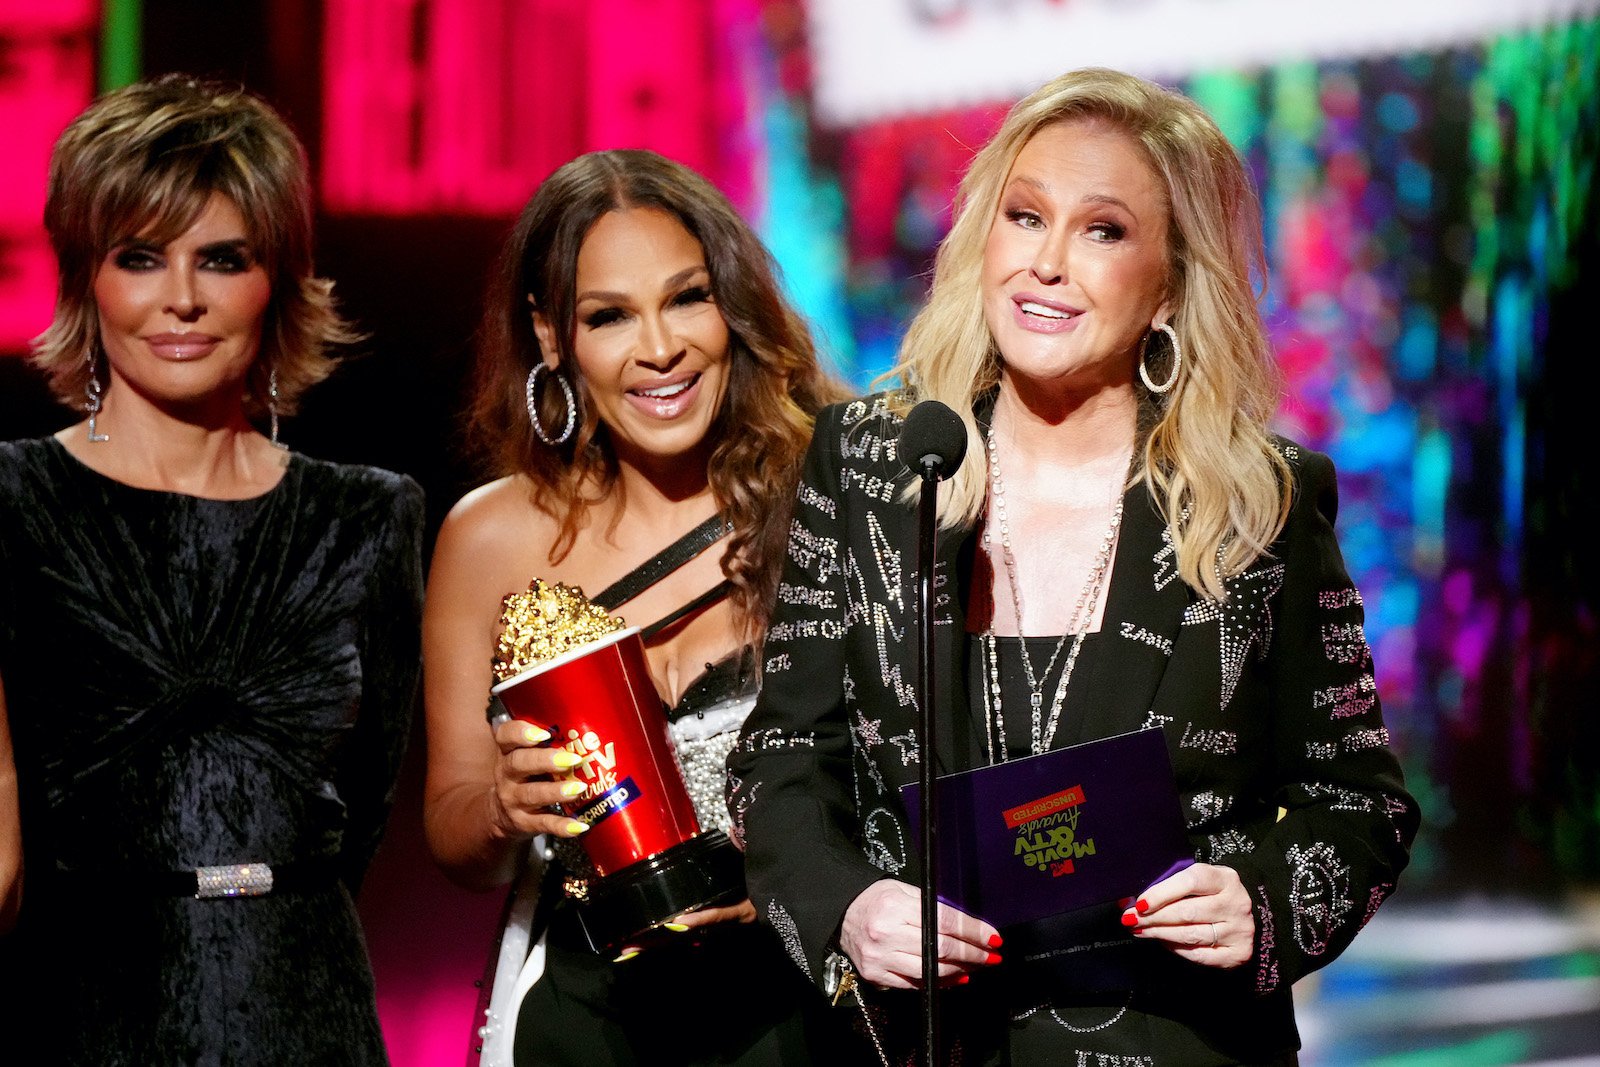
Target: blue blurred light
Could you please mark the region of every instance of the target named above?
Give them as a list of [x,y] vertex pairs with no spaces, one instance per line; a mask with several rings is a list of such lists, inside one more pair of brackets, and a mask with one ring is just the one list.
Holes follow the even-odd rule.
[[1384,127],[1391,131],[1398,133],[1409,132],[1417,126],[1419,119],[1418,109],[1412,99],[1403,93],[1391,91],[1383,95],[1376,106],[1377,117]]

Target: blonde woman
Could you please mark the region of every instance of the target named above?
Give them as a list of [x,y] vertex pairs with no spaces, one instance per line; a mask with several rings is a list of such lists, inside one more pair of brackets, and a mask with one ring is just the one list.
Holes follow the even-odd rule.
[[892,448],[911,403],[937,398],[961,413],[971,442],[967,462],[940,496],[944,590],[937,612],[944,768],[975,767],[1146,727],[1165,732],[1196,863],[1130,901],[1056,931],[1062,963],[1024,968],[1006,957],[1005,932],[941,904],[940,974],[957,1058],[1019,1062],[1231,1063],[1292,1063],[1298,1044],[1289,993],[1292,981],[1335,957],[1394,886],[1418,818],[1386,740],[1356,593],[1334,540],[1335,487],[1330,462],[1267,431],[1279,388],[1250,281],[1263,259],[1256,198],[1240,159],[1204,111],[1178,94],[1109,70],[1067,73],[1016,105],[965,176],[926,307],[907,333],[897,374],[904,388],[823,412],[803,471],[789,556],[766,651],[766,687],[730,760],[730,807],[745,841],[752,899],[811,977],[827,985],[848,974],[865,1008],[861,1027],[891,1060],[914,1035],[921,959],[916,863],[898,787],[918,777],[911,643],[894,639],[911,625],[912,477]]

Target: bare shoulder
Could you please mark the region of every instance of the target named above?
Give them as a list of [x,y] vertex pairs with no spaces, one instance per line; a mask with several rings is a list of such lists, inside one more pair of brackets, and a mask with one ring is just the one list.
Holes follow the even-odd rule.
[[465,494],[450,510],[444,520],[440,534],[441,544],[447,539],[469,549],[488,549],[516,544],[526,547],[530,540],[549,548],[557,532],[557,524],[552,516],[535,506],[530,485],[522,475],[511,475],[482,485]]
[[461,568],[495,585],[497,579],[513,580],[513,585],[523,585],[536,573],[548,566],[549,554],[560,532],[555,518],[534,505],[530,484],[523,476],[513,475],[482,485],[463,496],[450,510],[441,526],[434,558],[434,568]]

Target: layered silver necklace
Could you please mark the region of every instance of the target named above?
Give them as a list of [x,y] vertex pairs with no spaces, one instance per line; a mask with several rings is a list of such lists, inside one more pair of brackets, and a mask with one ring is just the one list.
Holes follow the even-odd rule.
[[[1002,555],[1018,628],[1018,645],[1031,707],[1030,744],[1032,755],[1048,751],[1057,729],[1066,691],[1109,568],[1123,513],[1122,492],[1118,493],[1109,528],[1094,559],[1067,626],[1040,676],[1035,674],[1025,638],[1021,636],[1023,613],[1018,570],[1011,541],[996,439],[992,424],[986,436],[990,498],[993,506],[993,521],[985,523],[983,537],[985,550],[993,560],[991,529],[998,525]],[[998,653],[991,609],[990,622],[982,638],[988,661],[988,683],[984,702],[990,763],[1008,761],[1009,751],[1005,735]],[[1044,713],[1043,688],[1064,649],[1069,651],[1051,701],[1047,720]]]

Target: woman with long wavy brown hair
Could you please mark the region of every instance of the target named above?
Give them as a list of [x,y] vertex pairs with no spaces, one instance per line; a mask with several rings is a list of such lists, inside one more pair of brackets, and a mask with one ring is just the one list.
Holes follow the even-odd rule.
[[[562,797],[560,752],[522,722],[487,728],[484,718],[501,599],[538,577],[594,592],[628,573],[663,547],[720,516],[728,533],[625,603],[628,618],[648,622],[696,605],[646,641],[650,671],[675,724],[674,738],[702,827],[724,826],[723,760],[754,697],[766,614],[775,594],[799,466],[817,409],[842,395],[820,367],[805,325],[780,295],[769,254],[723,196],[691,170],[647,151],[588,153],[559,169],[537,189],[508,242],[486,316],[471,433],[500,476],[457,503],[443,526],[434,558],[425,624],[429,758],[426,823],[433,854],[451,877],[470,886],[491,887],[512,881],[537,834],[559,844],[582,832],[582,823],[549,812]],[[516,1006],[491,1008],[486,1056],[503,1063],[513,1030],[518,1061],[774,1062],[803,1040],[797,1009],[811,994],[786,971],[776,939],[747,901],[678,917],[682,943],[605,960],[589,951],[564,900],[550,907],[542,970],[513,1025]],[[679,1042],[668,1032],[709,1011],[716,1021]]]

